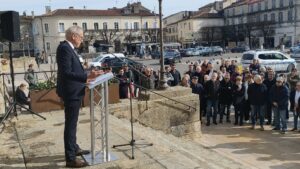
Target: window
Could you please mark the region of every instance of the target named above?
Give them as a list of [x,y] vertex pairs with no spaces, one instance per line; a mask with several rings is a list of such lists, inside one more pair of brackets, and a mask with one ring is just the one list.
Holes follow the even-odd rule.
[[108,28],[107,22],[104,22],[103,25],[103,30],[107,30]]
[[47,51],[50,51],[51,47],[50,49],[50,42],[46,42],[46,47]]
[[284,5],[284,1],[282,0],[280,0],[280,7],[283,7]]
[[278,19],[279,22],[283,22],[283,13],[281,12],[279,12]]
[[280,54],[276,53],[273,54],[273,59],[280,60],[284,59],[282,58],[284,57]]
[[235,14],[235,8],[232,9],[233,17]]
[[272,9],[275,9],[276,7],[276,0],[272,0]]
[[253,60],[254,56],[253,54],[244,54],[242,58],[244,60]]
[[83,22],[82,24],[82,28],[84,31],[87,30],[87,23]]
[[119,26],[118,22],[114,22],[114,28],[115,30],[119,30]]
[[293,6],[293,0],[289,0],[289,6]]
[[258,3],[258,11],[261,11],[261,3]]
[[126,30],[129,29],[129,23],[127,22],[125,22],[125,28]]
[[153,28],[156,29],[157,27],[157,22],[154,22],[153,24]]
[[268,10],[268,0],[265,0],[265,4],[264,2],[265,6],[265,10]]
[[45,23],[44,25],[45,29],[45,33],[48,33],[49,32],[49,28],[48,23]]
[[64,27],[64,23],[59,23],[59,32],[64,32],[65,31]]
[[268,21],[268,14],[264,14],[264,21]]
[[145,22],[144,25],[144,29],[148,29],[148,22]]
[[94,30],[99,30],[99,24],[98,23],[94,23]]
[[139,28],[139,23],[138,22],[134,22],[134,30],[138,30]]
[[259,14],[256,19],[257,22],[261,22],[261,18]]
[[275,22],[275,13],[272,13],[271,16],[271,21]]
[[251,4],[250,7],[250,12],[253,12],[253,4]]
[[77,26],[78,25],[75,21],[73,24],[73,26]]
[[293,17],[292,10],[289,10],[288,13],[288,21],[292,21],[293,19]]

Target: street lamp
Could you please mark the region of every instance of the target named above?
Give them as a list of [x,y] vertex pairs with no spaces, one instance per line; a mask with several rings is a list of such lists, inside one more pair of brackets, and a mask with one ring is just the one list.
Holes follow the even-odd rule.
[[160,67],[161,65],[160,70],[160,79],[159,88],[162,89],[166,89],[168,86],[165,78],[164,67],[164,63],[163,46],[163,33],[162,16],[162,0],[158,0],[159,2],[159,17],[160,33]]

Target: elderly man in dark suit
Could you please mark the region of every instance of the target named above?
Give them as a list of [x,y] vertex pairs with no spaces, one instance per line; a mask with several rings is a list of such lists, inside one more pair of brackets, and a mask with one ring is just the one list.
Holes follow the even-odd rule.
[[82,99],[85,94],[85,84],[93,80],[103,72],[99,71],[93,71],[88,75],[83,68],[81,64],[77,53],[75,49],[79,47],[83,39],[83,29],[77,26],[72,26],[66,30],[65,34],[66,40],[60,43],[57,49],[57,60],[58,68],[57,89],[57,93],[59,97],[61,97],[64,102],[65,112],[65,118],[64,141],[65,149],[66,167],[71,167],[78,168],[87,166],[87,163],[76,158],[76,156],[90,153],[89,151],[83,150],[77,145],[76,140],[76,131],[79,113],[79,110],[81,105]]

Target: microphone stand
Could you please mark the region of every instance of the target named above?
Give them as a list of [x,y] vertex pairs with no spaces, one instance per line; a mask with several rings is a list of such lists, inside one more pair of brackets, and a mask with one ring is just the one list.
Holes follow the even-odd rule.
[[[135,145],[142,145],[149,146],[153,146],[153,143],[145,144],[136,144],[136,140],[134,139],[133,124],[133,116],[132,99],[132,92],[133,92],[131,87],[130,85],[132,84],[130,84],[132,80],[132,75],[132,71],[130,70],[128,70],[131,71],[131,72],[129,72],[129,88],[130,98],[129,97],[130,101],[130,115],[131,131],[131,138],[130,142],[126,144],[114,145],[111,147],[113,148],[127,146],[131,146],[131,150],[132,154],[131,155],[131,159],[135,159],[134,153],[134,149]],[[124,63],[128,65],[130,68],[131,69],[132,69],[138,72],[139,73],[135,68],[132,68],[132,66],[128,64],[121,59],[116,56],[115,55],[111,53],[114,56],[120,60]],[[119,78],[115,77],[116,79],[120,80]],[[135,86],[134,83],[133,85]]]

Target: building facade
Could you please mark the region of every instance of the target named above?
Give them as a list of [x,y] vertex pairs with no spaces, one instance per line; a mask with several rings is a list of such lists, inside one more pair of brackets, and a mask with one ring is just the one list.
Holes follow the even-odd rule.
[[279,47],[282,45],[289,47],[293,45],[298,44],[300,40],[300,21],[298,17],[300,8],[300,0],[240,0],[224,9],[225,23],[227,30],[228,30],[227,41],[232,44],[233,42],[237,45],[245,44],[250,46],[252,48],[257,48],[263,45],[264,47],[269,48]]
[[56,49],[60,42],[65,39],[65,30],[73,25],[77,25],[83,28],[85,37],[84,40],[84,49],[87,50],[96,42],[102,45],[109,45],[114,46],[115,51],[118,52],[126,50],[131,51],[136,51],[140,44],[153,42],[157,41],[159,17],[154,13],[142,6],[140,2],[129,4],[123,8],[113,8],[105,10],[74,9],[73,7],[66,9],[59,9],[52,11],[48,8],[46,14],[34,18],[33,23],[33,31],[35,46],[36,50],[45,51],[49,55],[56,53]]
[[164,32],[165,36],[164,41],[171,43],[178,42],[182,44],[182,47],[191,47],[199,45],[210,45],[214,44],[221,45],[222,43],[222,34],[221,29],[224,25],[224,21],[223,16],[220,11],[222,10],[222,3],[216,2],[207,5],[201,8],[197,11],[190,11],[180,12],[176,14],[170,16],[164,19]]

